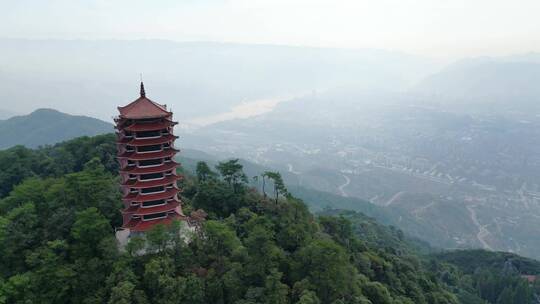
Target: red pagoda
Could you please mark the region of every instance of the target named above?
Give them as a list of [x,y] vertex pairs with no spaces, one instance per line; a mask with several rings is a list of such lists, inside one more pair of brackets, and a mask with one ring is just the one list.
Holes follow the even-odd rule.
[[122,210],[123,220],[122,228],[130,232],[143,232],[160,223],[168,224],[175,219],[184,219],[178,194],[180,190],[176,182],[182,178],[175,172],[178,165],[173,159],[178,151],[174,147],[174,142],[177,137],[173,135],[173,126],[178,123],[172,120],[173,113],[167,110],[166,105],[159,104],[147,98],[145,92],[143,83],[141,81],[140,97],[124,107],[118,107],[120,114],[115,118],[117,133],[118,158],[120,165],[121,186],[123,195],[124,210]]

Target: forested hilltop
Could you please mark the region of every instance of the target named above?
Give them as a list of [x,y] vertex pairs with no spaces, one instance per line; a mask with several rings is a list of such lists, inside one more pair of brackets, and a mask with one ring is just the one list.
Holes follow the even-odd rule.
[[[540,263],[509,254],[478,251],[465,251],[424,254],[426,250],[408,242],[400,230],[380,225],[363,214],[351,211],[329,210],[317,215],[311,214],[304,203],[290,195],[277,172],[265,172],[263,178],[273,180],[267,186],[265,194],[249,186],[241,165],[235,160],[220,163],[215,169],[202,162],[198,163],[196,172],[183,172],[183,208],[186,215],[201,208],[209,214],[199,232],[191,235],[188,243],[185,239],[188,232],[179,229],[180,225],[159,226],[147,234],[147,240],[133,238],[124,253],[117,250],[113,229],[120,225],[120,196],[115,155],[115,138],[113,134],[93,137],[83,137],[53,146],[32,150],[19,146],[0,152],[0,303],[232,303],[239,304],[272,303],[370,303],[374,304],[463,303],[525,304],[535,303],[539,285],[530,284],[520,275],[539,273]],[[135,254],[143,245],[156,250],[146,255]]]
[[38,146],[57,143],[82,136],[93,136],[113,132],[113,126],[109,123],[95,118],[84,116],[66,114],[52,109],[38,109],[27,115],[15,116],[5,120],[0,120],[0,149],[5,149],[17,145],[23,145],[34,148]]

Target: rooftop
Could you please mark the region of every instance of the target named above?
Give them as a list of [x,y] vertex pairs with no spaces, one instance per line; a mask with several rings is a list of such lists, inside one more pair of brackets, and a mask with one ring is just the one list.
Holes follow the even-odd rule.
[[141,81],[140,97],[134,101],[123,107],[117,107],[120,113],[120,117],[124,118],[133,119],[140,119],[158,117],[165,117],[172,114],[168,110],[167,112],[166,105],[162,105],[155,102],[147,98],[145,92],[144,85]]

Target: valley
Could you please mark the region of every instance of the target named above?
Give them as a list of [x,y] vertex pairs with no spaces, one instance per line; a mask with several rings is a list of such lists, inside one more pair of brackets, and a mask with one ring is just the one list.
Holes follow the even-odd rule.
[[[420,97],[405,94],[335,91],[312,95],[281,103],[271,112],[251,118],[227,121],[207,126],[184,136],[186,145],[196,149],[203,149],[221,157],[238,157],[287,173],[286,182],[291,185],[325,191],[344,197],[360,198],[390,211],[395,215],[392,223],[412,235],[444,248],[479,248],[508,251],[539,258],[540,243],[535,236],[540,219],[540,118],[518,119],[497,115],[470,114],[447,110],[442,107],[428,106]],[[304,111],[309,107],[318,111]],[[412,220],[403,221],[404,216]]]

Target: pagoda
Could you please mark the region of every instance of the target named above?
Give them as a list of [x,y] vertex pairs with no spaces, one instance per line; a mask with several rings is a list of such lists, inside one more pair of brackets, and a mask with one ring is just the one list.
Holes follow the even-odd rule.
[[173,158],[179,151],[175,149],[174,142],[178,137],[173,134],[173,126],[177,124],[173,119],[173,113],[167,110],[166,105],[159,104],[147,98],[145,92],[144,85],[141,81],[140,90],[140,97],[126,106],[118,107],[119,115],[115,118],[117,133],[117,156],[120,166],[121,187],[124,207],[122,211],[123,221],[122,230],[130,234],[144,232],[161,223],[167,224],[176,219],[185,219],[181,207],[181,202],[178,196],[180,190],[176,182],[181,178],[176,171],[178,165]]

